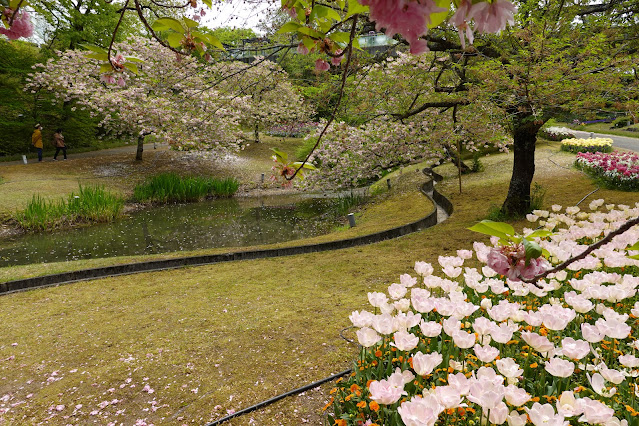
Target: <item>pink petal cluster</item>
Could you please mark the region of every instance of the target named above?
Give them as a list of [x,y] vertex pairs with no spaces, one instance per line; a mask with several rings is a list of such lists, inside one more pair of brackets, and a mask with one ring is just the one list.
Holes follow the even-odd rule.
[[361,0],[361,4],[369,6],[370,10],[370,19],[376,22],[376,28],[380,30],[385,27],[387,36],[392,37],[396,34],[401,34],[410,44],[410,51],[414,54],[420,54],[428,51],[427,42],[420,38],[428,32],[431,14],[445,11],[445,9],[436,6],[435,2],[431,0]]
[[524,279],[529,280],[542,273],[548,269],[549,263],[542,257],[530,259],[526,265],[524,244],[513,244],[491,249],[487,256],[487,265],[499,274],[505,276],[514,281]]
[[[27,11],[23,10],[19,10],[13,18],[13,22],[9,28],[4,28],[0,27],[0,34],[7,36],[11,40],[15,40],[21,38],[27,38],[32,36],[33,32],[33,25]],[[14,13],[13,9],[7,8],[4,11],[4,15],[10,20]]]

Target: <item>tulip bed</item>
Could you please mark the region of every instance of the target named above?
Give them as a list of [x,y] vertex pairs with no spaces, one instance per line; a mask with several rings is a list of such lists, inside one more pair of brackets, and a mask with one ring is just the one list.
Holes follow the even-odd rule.
[[586,139],[570,138],[568,139],[563,139],[561,145],[561,150],[574,153],[587,152],[611,152],[613,141],[609,138],[594,138]]
[[608,154],[600,153],[582,153],[578,154],[575,162],[575,166],[601,181],[604,185],[608,187],[631,191],[635,191],[639,190],[639,155],[633,153],[616,151]]
[[565,127],[549,126],[551,127],[546,127],[539,130],[539,135],[545,139],[553,141],[559,141],[570,138],[574,138],[576,135],[574,131]]
[[[354,311],[350,317],[362,348],[351,376],[339,382],[331,392],[333,400],[326,406],[330,425],[470,425],[474,424],[543,425],[593,424],[610,426],[639,424],[639,357],[639,303],[637,293],[639,270],[633,245],[639,240],[639,227],[635,226],[582,259],[538,282],[541,287],[519,280],[519,274],[499,275],[490,265],[500,268],[496,261],[504,251],[504,241],[492,236],[491,245],[475,242],[472,250],[459,250],[456,256],[442,256],[438,259],[443,273],[435,276],[433,265],[422,262],[415,263],[416,276],[405,274],[384,293],[368,293],[372,311]],[[534,233],[526,228],[523,232],[543,249],[544,257],[554,265],[583,252],[587,247],[628,220],[639,215],[639,207],[603,205],[603,199],[590,203],[590,211],[554,206],[551,211],[536,211],[527,218],[543,228]]]

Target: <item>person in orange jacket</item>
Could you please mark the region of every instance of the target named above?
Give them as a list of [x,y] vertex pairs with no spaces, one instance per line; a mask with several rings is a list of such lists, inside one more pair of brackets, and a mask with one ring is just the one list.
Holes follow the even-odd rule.
[[41,134],[42,127],[39,123],[34,126],[35,129],[32,135],[32,145],[36,148],[38,155],[38,162],[42,162],[43,143],[42,138],[42,132]]

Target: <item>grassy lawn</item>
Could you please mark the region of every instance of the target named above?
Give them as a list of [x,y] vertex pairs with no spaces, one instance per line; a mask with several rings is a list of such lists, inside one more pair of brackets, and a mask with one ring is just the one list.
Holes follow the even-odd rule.
[[39,194],[46,199],[66,198],[71,192],[77,192],[80,185],[94,184],[103,185],[108,189],[129,198],[136,184],[140,183],[149,175],[164,172],[188,173],[215,177],[236,177],[243,185],[244,189],[276,186],[267,180],[261,185],[261,173],[265,173],[268,179],[271,170],[270,149],[276,147],[294,153],[302,141],[297,139],[274,138],[263,135],[261,144],[252,144],[238,156],[215,161],[207,156],[172,151],[163,146],[156,150],[145,150],[143,156],[144,160],[138,163],[134,159],[134,151],[124,153],[119,150],[105,151],[97,155],[74,157],[73,153],[69,153],[69,160],[54,162],[47,158],[42,163],[32,162],[25,164],[0,164],[0,219],[12,216],[16,211],[24,208],[34,195]]
[[[111,278],[13,294],[0,297],[0,378],[0,395],[9,411],[0,417],[9,424],[78,424],[118,422],[133,424],[138,418],[161,425],[201,424],[225,416],[228,410],[237,410],[348,368],[358,349],[338,336],[341,330],[349,326],[348,313],[367,306],[366,292],[382,290],[404,273],[412,271],[415,260],[437,263],[437,255],[451,254],[484,238],[465,229],[485,217],[491,205],[499,205],[505,196],[511,171],[512,155],[496,154],[482,160],[487,171],[464,177],[460,195],[454,167],[442,166],[437,170],[447,178],[438,187],[451,198],[456,210],[446,222],[429,229],[394,240],[351,249],[273,259],[237,262]],[[586,176],[570,167],[575,156],[558,151],[558,143],[538,144],[536,181],[547,190],[545,204],[573,205],[596,188]],[[321,409],[329,399],[330,385],[288,399],[227,423],[231,425],[322,424]],[[402,201],[379,212],[376,218],[398,215],[409,203],[419,203],[424,197],[407,184]],[[600,190],[587,199],[604,198],[609,203],[631,204],[639,201],[639,193]],[[398,181],[414,179],[406,170]]]

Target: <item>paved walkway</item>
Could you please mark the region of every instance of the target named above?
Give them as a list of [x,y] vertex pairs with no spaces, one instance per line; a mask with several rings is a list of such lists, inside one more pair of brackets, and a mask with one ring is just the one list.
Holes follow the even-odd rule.
[[[88,151],[74,154],[73,149],[68,149],[67,154],[69,160],[77,158],[83,158],[102,157],[126,153],[130,153],[133,157],[137,149],[137,144],[134,143],[119,147],[100,150]],[[8,161],[0,162],[0,166],[22,164],[24,163],[21,159],[16,161]],[[152,151],[154,148],[154,143],[144,144],[144,152]],[[168,144],[157,144],[155,148],[163,150],[168,149]],[[43,158],[43,162],[49,162],[53,161],[51,155],[45,155]],[[28,158],[29,163],[37,162],[37,158]],[[62,153],[59,153],[58,158],[62,158]]]
[[613,141],[613,146],[617,148],[622,148],[634,151],[639,153],[639,138],[621,136],[606,134],[586,132],[584,131],[574,131],[579,138],[589,138],[592,134],[592,137],[605,138],[611,138]]

